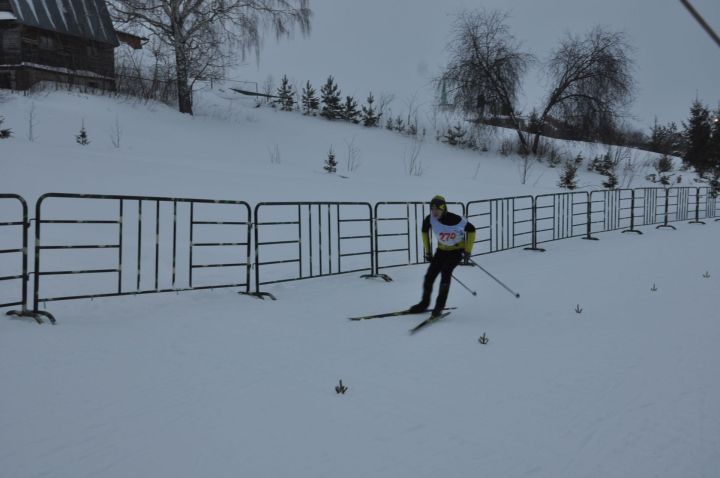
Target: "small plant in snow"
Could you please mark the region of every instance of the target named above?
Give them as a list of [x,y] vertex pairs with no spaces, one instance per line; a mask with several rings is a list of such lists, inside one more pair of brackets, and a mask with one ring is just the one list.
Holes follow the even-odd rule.
[[420,139],[414,138],[408,148],[406,148],[404,155],[404,162],[407,174],[410,176],[414,176],[419,177],[423,175],[423,169],[422,162],[419,157],[422,149],[422,142]]
[[378,125],[380,118],[376,111],[374,105],[375,99],[371,91],[367,99],[367,106],[362,107],[361,119],[364,126],[369,127],[374,127]]
[[563,169],[560,178],[559,186],[566,189],[573,190],[577,188],[577,165],[570,161],[565,161]]
[[336,387],[335,385],[335,390],[337,394],[344,394],[347,392],[348,388],[347,386],[343,385],[342,380],[339,380],[339,383]]
[[279,147],[277,144],[272,148],[268,148],[269,157],[271,165],[272,164],[281,164],[281,159]]
[[448,128],[446,132],[442,137],[442,141],[452,146],[461,146],[465,144],[466,140],[467,130],[464,129],[460,123],[451,128]]
[[28,122],[28,133],[27,137],[30,142],[34,142],[36,138],[35,132],[35,128],[36,128],[38,124],[36,114],[35,104],[32,102],[27,114]]
[[281,80],[281,84],[278,88],[276,94],[278,98],[277,102],[281,105],[281,111],[292,111],[294,107],[295,99],[295,91],[293,85],[291,85],[287,76],[288,75],[284,75]]
[[[6,139],[11,137],[13,133],[11,129],[7,128],[6,129],[0,128],[0,139]],[[0,127],[4,121],[4,117],[0,117]]]
[[344,140],[347,147],[347,168],[348,172],[352,172],[359,168],[360,164],[360,151],[359,147],[355,143],[355,136],[350,141]]
[[319,109],[320,102],[316,94],[316,91],[308,80],[305,86],[302,91],[302,95],[301,99],[302,109],[304,115],[315,115],[317,110]]
[[656,292],[658,290],[655,283],[653,283],[653,285],[651,289],[650,289],[652,292]]
[[119,117],[116,115],[114,124],[111,129],[110,133],[110,137],[112,144],[116,149],[120,149],[122,134],[122,130],[120,124]]
[[403,133],[405,132],[405,128],[404,121],[400,115],[398,115],[395,120],[394,124],[395,126],[394,127],[395,131],[400,132],[398,133]]
[[336,173],[337,169],[337,162],[335,158],[335,154],[331,146],[328,156],[325,162],[323,169],[327,172],[331,174]]
[[489,343],[489,339],[486,335],[486,333],[482,333],[484,334],[478,339],[479,343],[485,345]]
[[580,306],[581,305],[577,304],[575,310],[575,311],[577,314],[581,314],[583,310]]
[[710,274],[709,271],[706,271],[703,275],[704,278],[708,279],[710,278]]
[[358,117],[360,113],[358,110],[358,106],[356,100],[351,96],[346,96],[345,102],[342,106],[342,117],[346,120],[350,121],[355,124],[358,124],[360,121]]
[[84,125],[84,120],[82,120],[81,129],[77,135],[75,136],[76,138],[76,142],[81,145],[85,146],[90,144],[90,141],[88,137],[87,132]]

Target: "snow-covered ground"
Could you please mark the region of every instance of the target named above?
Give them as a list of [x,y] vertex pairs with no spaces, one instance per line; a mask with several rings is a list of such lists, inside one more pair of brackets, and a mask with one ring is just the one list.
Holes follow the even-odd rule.
[[[431,477],[444,476],[551,477],[715,477],[720,469],[720,385],[718,381],[720,326],[716,295],[720,284],[720,222],[703,226],[678,223],[678,231],[643,228],[645,235],[601,234],[599,242],[574,239],[549,244],[545,254],[518,250],[481,257],[481,264],[522,294],[518,301],[476,268],[461,267],[455,275],[479,292],[475,298],[454,283],[448,304],[459,307],[447,319],[409,337],[408,329],[422,318],[417,316],[352,322],[345,317],[404,308],[418,299],[422,267],[394,269],[392,283],[360,279],[355,275],[310,280],[270,287],[278,301],[263,301],[235,294],[232,290],[55,303],[50,309],[60,318],[57,326],[39,326],[30,319],[0,319],[0,477],[21,477],[258,476]],[[349,389],[344,396],[333,391],[340,378]],[[490,340],[486,346],[477,341],[484,333]]]
[[[714,477],[720,467],[720,386],[714,376],[720,362],[718,300],[720,222],[702,226],[677,223],[678,232],[644,227],[644,236],[602,233],[598,242],[573,239],[546,244],[546,254],[517,250],[480,257],[481,264],[522,293],[518,301],[476,268],[460,268],[455,276],[479,292],[475,298],[454,283],[449,304],[458,307],[449,318],[411,337],[406,332],[421,316],[351,322],[345,317],[402,309],[419,300],[422,267],[392,268],[393,282],[361,279],[355,274],[262,287],[280,299],[268,302],[236,294],[233,289],[49,303],[59,325],[39,327],[32,319],[3,317],[0,325],[0,477],[255,476],[402,476]],[[195,117],[183,116],[165,106],[63,92],[41,92],[26,97],[7,93],[0,109],[15,137],[0,141],[0,192],[21,194],[31,205],[46,192],[125,194],[259,201],[425,201],[439,193],[454,201],[557,192],[559,169],[534,163],[525,185],[520,184],[519,161],[496,152],[506,132],[493,131],[489,152],[462,151],[428,139],[421,145],[422,176],[407,175],[406,166],[414,141],[396,133],[261,108],[223,89],[199,91]],[[602,145],[556,142],[569,158],[581,153],[587,160],[608,150]],[[55,230],[58,239],[79,243],[116,240],[98,225],[80,238]],[[645,187],[647,152],[633,151],[638,168],[624,177],[631,187]],[[66,270],[85,266],[48,250],[42,264]],[[598,189],[603,178],[580,167],[581,190]],[[339,175],[325,174],[321,168],[331,145],[337,153]],[[360,150],[358,169],[347,168],[347,142]],[[92,143],[86,147],[74,143],[83,119]],[[17,247],[16,238],[3,228],[0,249]],[[4,262],[0,277],[17,273],[17,262]],[[120,148],[111,145],[116,125],[122,130]],[[350,388],[344,396],[333,391],[340,379]],[[28,140],[30,110],[34,114],[33,141]],[[80,220],[84,209],[60,210]],[[162,242],[161,265],[167,266],[167,242]],[[60,276],[60,286],[72,288],[69,276]],[[484,346],[477,341],[484,333],[491,341]],[[145,246],[156,236],[149,226]],[[101,287],[95,276],[85,284]],[[279,150],[279,164],[270,159]]]

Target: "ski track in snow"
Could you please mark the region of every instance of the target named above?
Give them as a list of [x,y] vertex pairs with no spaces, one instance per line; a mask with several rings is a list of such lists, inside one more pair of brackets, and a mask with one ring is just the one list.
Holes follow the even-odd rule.
[[[39,326],[27,319],[0,320],[0,381],[3,385],[0,413],[0,473],[1,477],[260,476],[433,477],[437,476],[668,477],[711,477],[720,467],[720,387],[714,378],[720,359],[716,345],[720,335],[716,298],[720,265],[714,249],[720,238],[720,222],[701,226],[679,224],[679,231],[646,230],[643,236],[602,233],[598,242],[573,239],[549,244],[547,253],[515,251],[480,257],[479,261],[522,293],[521,301],[504,292],[478,269],[462,267],[456,274],[480,291],[476,299],[454,284],[449,304],[460,307],[447,318],[409,337],[406,330],[421,320],[417,315],[351,323],[346,316],[398,309],[417,300],[423,267],[393,269],[393,283],[362,280],[354,274],[277,285],[268,289],[280,298],[274,302],[238,296],[232,290],[52,303],[49,309],[58,316],[58,326]],[[338,378],[350,388],[344,396],[334,394]],[[491,341],[483,347],[476,339],[485,332]],[[573,312],[578,302],[584,312]]]

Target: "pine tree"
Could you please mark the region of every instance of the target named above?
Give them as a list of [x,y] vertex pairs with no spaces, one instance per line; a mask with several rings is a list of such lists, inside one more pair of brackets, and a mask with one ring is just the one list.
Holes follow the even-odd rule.
[[678,132],[676,122],[671,122],[664,126],[657,123],[657,119],[656,118],[654,124],[651,130],[650,138],[647,144],[647,148],[652,151],[662,154],[677,154],[676,151],[682,149],[682,135]]
[[712,121],[712,126],[711,137],[709,143],[709,168],[714,179],[717,180],[720,175],[720,107],[717,108],[719,109],[714,112],[714,117]]
[[402,133],[406,130],[405,129],[404,121],[400,115],[398,115],[395,120],[395,131]]
[[387,130],[394,130],[395,126],[394,125],[394,121],[392,117],[393,116],[388,116],[388,118],[385,126]]
[[[6,129],[0,128],[0,139],[6,139],[11,137],[13,133],[11,129],[7,128]],[[4,121],[4,117],[0,116],[0,125],[1,127]]]
[[459,122],[457,125],[451,128],[448,128],[447,132],[442,136],[442,141],[448,144],[453,146],[462,145],[465,143],[465,137],[467,132]]
[[362,106],[362,112],[361,119],[364,126],[369,127],[374,127],[379,124],[380,118],[376,113],[373,105],[375,101],[372,91],[367,98],[367,106]]
[[335,173],[337,169],[337,162],[335,158],[335,154],[331,146],[328,155],[323,168],[326,172],[331,173]]
[[699,176],[703,176],[710,168],[710,161],[708,152],[712,133],[712,129],[709,110],[697,99],[692,103],[688,124],[684,124],[684,136],[687,147],[684,158],[683,158],[686,163],[694,167]]
[[87,132],[84,125],[84,121],[83,119],[80,132],[76,135],[76,142],[81,145],[88,145],[90,144],[90,140],[88,138]]
[[281,110],[286,111],[292,111],[294,106],[295,100],[294,101],[295,93],[294,86],[290,84],[288,79],[285,74],[282,78],[280,87],[278,87],[277,92],[278,99],[277,101],[281,106]]
[[356,124],[359,123],[358,115],[359,117],[358,104],[352,96],[347,96],[344,104],[342,110],[342,114],[343,118]]
[[614,170],[608,172],[606,180],[602,182],[603,187],[607,189],[614,189],[617,187],[618,183],[618,179],[614,171]]
[[577,166],[573,163],[575,162],[567,161],[564,164],[560,179],[559,186],[566,189],[573,190],[577,188]]
[[332,76],[329,76],[327,81],[320,90],[321,94],[321,99],[322,105],[321,116],[331,120],[343,117],[342,116],[342,109],[340,91]]
[[415,136],[418,134],[418,130],[416,124],[411,122],[411,123],[408,124],[407,130],[407,134],[411,136]]
[[319,100],[316,95],[316,91],[308,80],[305,86],[302,91],[302,98],[301,100],[302,104],[303,114],[307,115],[314,114],[314,112],[318,110],[319,106]]

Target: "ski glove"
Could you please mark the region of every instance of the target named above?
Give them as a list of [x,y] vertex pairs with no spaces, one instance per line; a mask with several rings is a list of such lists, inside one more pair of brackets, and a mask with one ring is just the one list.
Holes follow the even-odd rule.
[[433,256],[432,252],[426,251],[424,254],[424,258],[426,262],[431,262],[433,258]]
[[462,251],[461,255],[461,259],[463,263],[467,264],[471,260],[472,256],[470,252],[466,251]]

